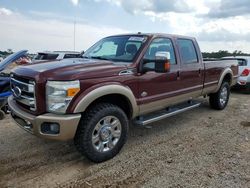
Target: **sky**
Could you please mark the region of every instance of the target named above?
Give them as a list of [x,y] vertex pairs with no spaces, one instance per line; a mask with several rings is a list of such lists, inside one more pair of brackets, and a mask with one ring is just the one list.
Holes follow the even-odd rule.
[[[128,33],[135,33],[140,32],[145,33],[154,32],[159,33],[178,34],[196,37],[203,52],[209,52],[221,50],[227,50],[231,52],[236,50],[250,53],[250,0],[148,0],[35,0],[0,0],[0,50],[13,49],[14,51],[26,49],[33,53],[40,51],[51,50],[75,50],[80,51],[85,50],[102,38],[110,35]],[[74,43],[74,24],[75,22],[75,44]]]

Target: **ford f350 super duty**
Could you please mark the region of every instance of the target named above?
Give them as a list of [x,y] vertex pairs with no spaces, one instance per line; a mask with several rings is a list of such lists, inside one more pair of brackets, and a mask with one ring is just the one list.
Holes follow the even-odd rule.
[[89,159],[95,162],[101,162],[112,158],[120,151],[126,141],[130,122],[143,126],[153,122],[201,105],[193,99],[202,96],[209,96],[210,106],[215,109],[222,110],[227,106],[230,93],[230,86],[235,85],[238,75],[238,65],[237,60],[223,60],[203,61],[199,46],[194,38],[182,36],[162,34],[138,34],[112,36],[102,39],[91,47],[79,58],[20,66],[11,72],[11,87],[13,94],[8,100],[12,117],[20,127],[35,135],[46,139],[63,140],[73,139],[77,149]]

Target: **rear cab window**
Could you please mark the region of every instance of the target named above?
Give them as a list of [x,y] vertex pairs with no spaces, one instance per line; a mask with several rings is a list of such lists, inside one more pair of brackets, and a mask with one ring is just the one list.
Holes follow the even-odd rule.
[[177,39],[177,42],[180,55],[181,59],[183,64],[190,64],[197,63],[199,62],[196,49],[194,44],[192,40],[188,39]]
[[43,53],[39,53],[33,58],[36,60],[53,60],[58,59],[56,58],[60,55],[59,54],[55,54]]
[[247,66],[247,60],[245,59],[237,59],[239,67],[240,66]]
[[81,55],[77,54],[65,54],[64,59],[73,58],[77,58]]

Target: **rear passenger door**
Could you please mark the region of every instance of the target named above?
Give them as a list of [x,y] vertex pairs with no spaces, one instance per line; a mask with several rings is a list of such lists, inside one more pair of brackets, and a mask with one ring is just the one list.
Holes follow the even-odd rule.
[[178,38],[177,43],[179,54],[181,61],[181,65],[180,69],[179,78],[181,81],[183,88],[182,87],[183,92],[187,93],[187,94],[190,98],[199,96],[201,94],[203,87],[204,68],[202,62],[201,58],[199,58],[198,51],[197,52],[198,47],[195,41],[194,41],[190,39],[186,39]]

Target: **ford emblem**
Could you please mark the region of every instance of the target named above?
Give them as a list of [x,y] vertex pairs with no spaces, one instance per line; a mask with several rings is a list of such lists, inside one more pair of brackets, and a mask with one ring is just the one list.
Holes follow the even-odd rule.
[[20,88],[16,86],[14,86],[14,88],[12,90],[14,97],[19,98],[21,97],[22,92]]

